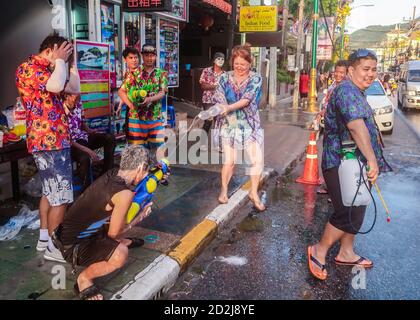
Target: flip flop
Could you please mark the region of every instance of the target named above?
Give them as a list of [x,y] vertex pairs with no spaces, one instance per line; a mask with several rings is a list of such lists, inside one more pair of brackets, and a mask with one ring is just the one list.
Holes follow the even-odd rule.
[[132,241],[130,245],[127,247],[130,249],[140,247],[144,245],[145,241],[143,239],[139,238],[126,238]]
[[79,289],[77,282],[76,282],[74,286],[74,293],[82,300],[87,300],[99,294],[101,294],[99,288],[95,285],[94,284],[88,287],[81,291]]
[[328,194],[328,190],[324,188],[320,188],[317,190],[317,194]]
[[[308,263],[309,269],[312,275],[316,278],[320,280],[326,280],[327,276],[327,275],[322,272],[326,269],[324,264],[321,264],[312,254],[312,246],[308,246],[307,253],[308,251]],[[316,271],[313,267],[312,263],[315,263],[320,269],[321,267],[321,271]]]
[[366,261],[367,261],[367,259],[363,257],[360,257],[357,261],[351,262],[349,262],[341,261],[336,258],[334,259],[336,264],[338,265],[355,266],[360,266],[365,268],[369,268],[373,267],[373,263],[368,264],[364,264],[361,262]]

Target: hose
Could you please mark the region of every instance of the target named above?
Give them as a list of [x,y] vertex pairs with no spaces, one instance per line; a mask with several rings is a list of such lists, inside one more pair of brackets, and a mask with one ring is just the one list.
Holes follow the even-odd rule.
[[[372,231],[376,223],[377,217],[377,208],[375,200],[372,194],[370,186],[367,184],[366,179],[365,179],[363,174],[363,170],[366,166],[365,167],[364,163],[362,167],[362,163],[359,158],[358,160],[357,158],[360,170],[360,174],[358,186],[356,192],[349,210],[349,219],[350,225],[353,230],[357,234],[367,234]],[[361,185],[362,180],[368,191],[373,201],[374,207],[375,208],[374,215],[374,220],[371,227],[366,231],[362,232],[363,231],[357,231],[352,222],[352,217],[351,213],[357,196]]]

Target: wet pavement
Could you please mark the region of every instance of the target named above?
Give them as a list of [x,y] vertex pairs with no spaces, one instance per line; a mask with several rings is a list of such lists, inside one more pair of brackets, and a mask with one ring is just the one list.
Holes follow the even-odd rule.
[[[356,252],[374,261],[374,267],[364,273],[352,273],[352,267],[334,265],[333,259],[338,252],[338,245],[334,246],[327,257],[328,280],[321,282],[310,275],[307,266],[306,247],[320,238],[329,216],[332,212],[332,206],[327,202],[328,196],[315,194],[318,187],[298,184],[293,181],[302,173],[303,162],[299,164],[290,174],[269,181],[266,186],[268,207],[267,211],[261,214],[255,214],[249,205],[244,207],[229,225],[183,275],[163,299],[185,300],[196,299],[300,299],[308,300],[317,299],[420,299],[420,235],[418,231],[420,226],[420,147],[414,134],[401,120],[400,116],[396,114],[394,134],[385,138],[386,147],[385,154],[387,159],[394,168],[394,172],[382,175],[377,182],[391,212],[391,222],[387,224],[385,211],[375,191],[373,192],[378,209],[376,224],[372,232],[366,235],[358,235],[355,244]],[[362,231],[370,228],[375,214],[373,205],[369,205]]]
[[[211,171],[192,169],[181,166],[173,168],[168,187],[160,186],[154,199],[154,205],[152,214],[129,232],[126,236],[139,237],[145,239],[145,245],[141,248],[131,249],[126,266],[110,275],[100,279],[97,284],[103,289],[104,297],[109,298],[119,290],[139,272],[149,265],[153,260],[173,246],[184,234],[198,223],[212,210],[218,205],[217,196],[220,189],[220,181],[217,166]],[[45,260],[42,253],[38,253],[35,249],[39,230],[22,229],[15,239],[8,241],[0,241],[0,300],[7,299],[74,299],[73,288],[76,278],[71,272],[70,265],[50,262]],[[65,290],[52,290],[52,284],[57,266],[64,266],[66,273]],[[3,223],[11,216],[18,212],[20,206],[11,201],[1,204],[1,210]],[[239,188],[247,180],[247,176],[235,175],[229,187],[230,194]],[[29,204],[31,209],[36,209],[39,199],[26,197],[24,202]]]

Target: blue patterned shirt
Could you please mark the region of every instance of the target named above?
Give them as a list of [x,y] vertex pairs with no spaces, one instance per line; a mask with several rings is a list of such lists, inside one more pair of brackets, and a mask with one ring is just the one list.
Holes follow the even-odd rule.
[[[381,172],[390,171],[383,158],[382,147],[380,142],[379,133],[376,126],[372,109],[368,103],[364,94],[351,80],[345,80],[338,85],[332,93],[330,98],[325,116],[325,130],[323,142],[322,168],[325,170],[340,166],[340,134],[341,136],[341,141],[352,140],[350,133],[346,126],[349,122],[359,119],[363,119],[371,137],[371,143]],[[366,164],[366,160],[359,151],[362,161]],[[339,116],[337,120],[337,112]]]

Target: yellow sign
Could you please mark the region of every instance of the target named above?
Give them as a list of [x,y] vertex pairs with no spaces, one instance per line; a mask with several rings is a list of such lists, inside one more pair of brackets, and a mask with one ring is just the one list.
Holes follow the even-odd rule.
[[247,7],[240,7],[240,25],[239,32],[273,32],[277,31],[277,6],[251,6]]

